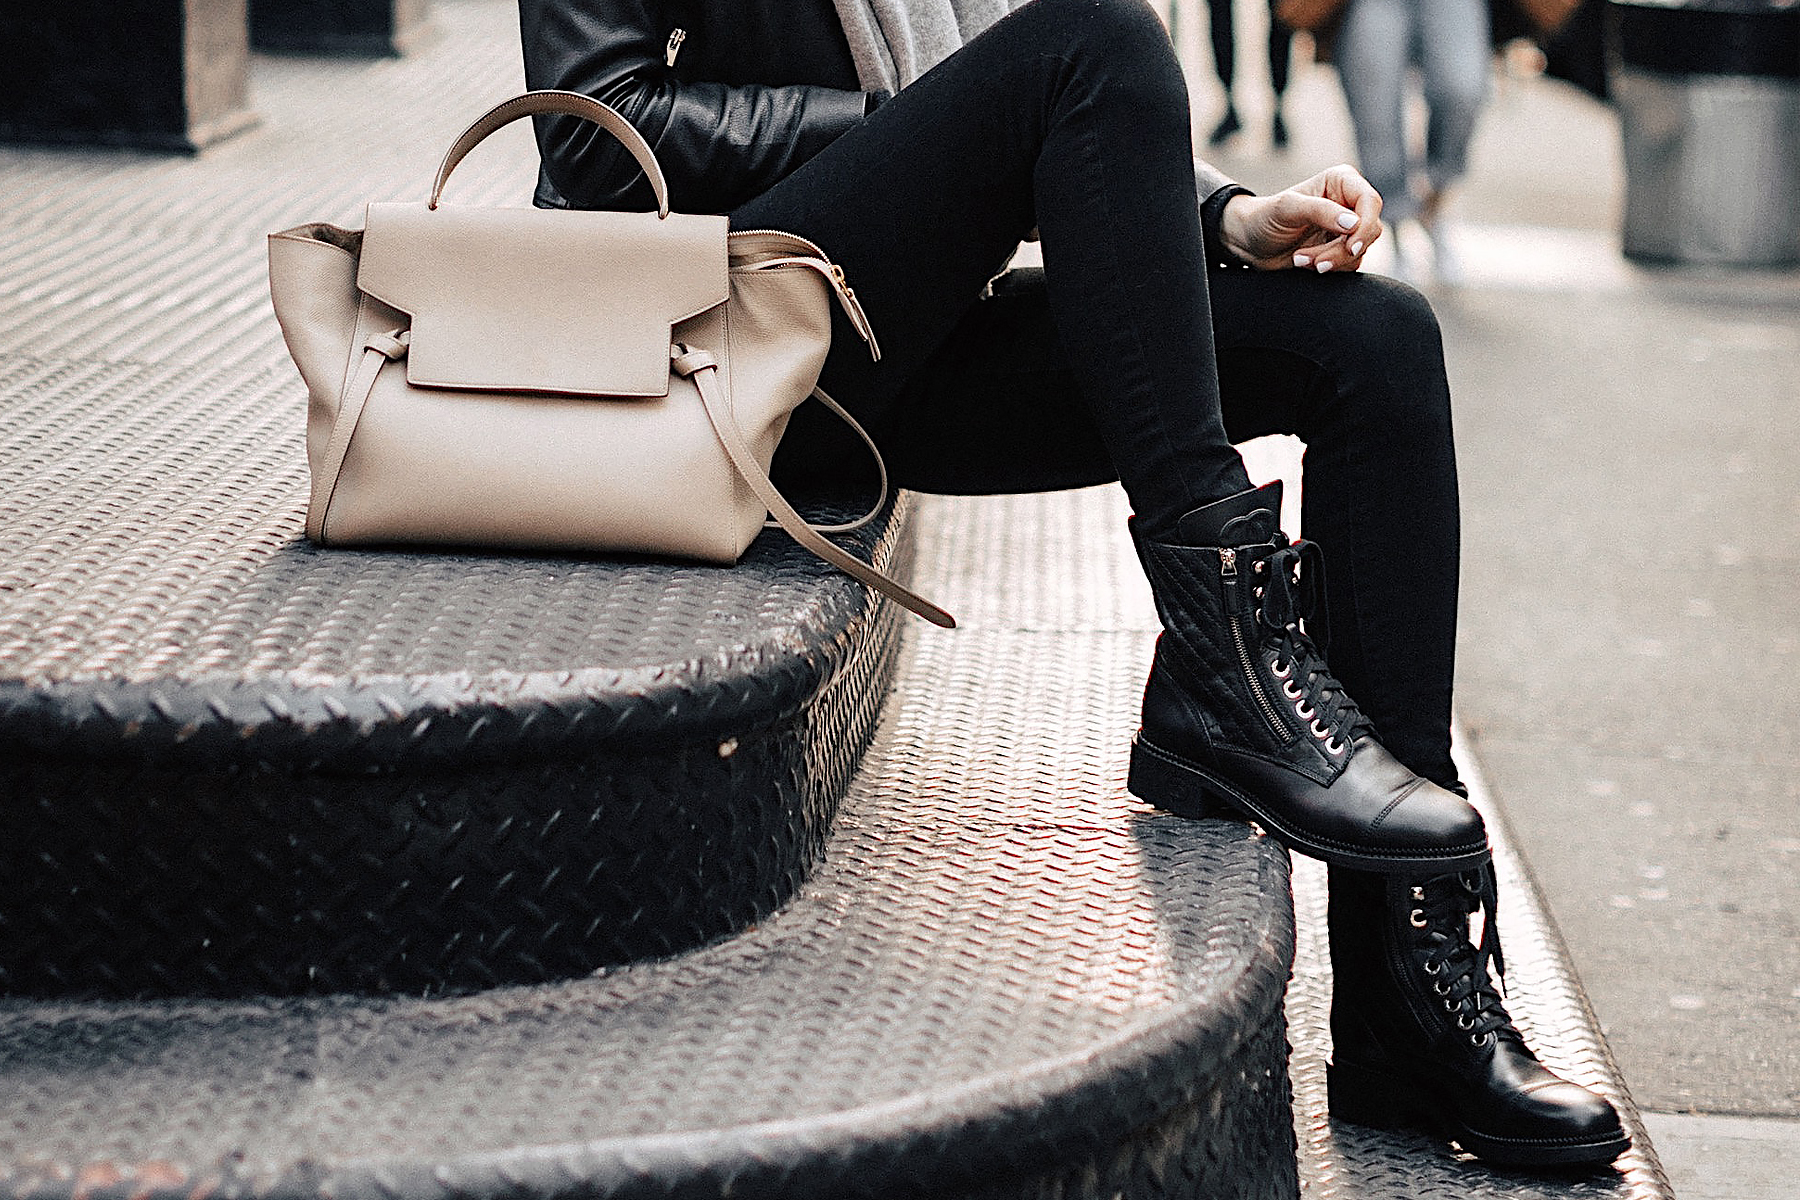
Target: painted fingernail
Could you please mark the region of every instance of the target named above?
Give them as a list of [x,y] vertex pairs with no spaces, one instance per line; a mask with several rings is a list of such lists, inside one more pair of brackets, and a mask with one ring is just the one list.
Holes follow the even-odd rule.
[[1333,264],[1329,261],[1322,261],[1317,264],[1316,270],[1321,274],[1331,271]]
[[1364,245],[1361,241],[1351,243],[1350,248],[1353,256],[1359,256],[1363,253]]
[[1311,265],[1311,258],[1304,254],[1294,254],[1293,261],[1296,268],[1304,268]]
[[1341,212],[1337,218],[1337,224],[1341,229],[1348,230],[1355,228],[1357,222],[1357,218],[1354,213],[1348,212]]

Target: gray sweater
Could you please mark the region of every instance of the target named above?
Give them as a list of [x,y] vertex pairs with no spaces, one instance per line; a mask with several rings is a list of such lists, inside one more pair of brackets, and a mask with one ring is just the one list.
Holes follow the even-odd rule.
[[834,0],[863,90],[898,91],[1027,0]]

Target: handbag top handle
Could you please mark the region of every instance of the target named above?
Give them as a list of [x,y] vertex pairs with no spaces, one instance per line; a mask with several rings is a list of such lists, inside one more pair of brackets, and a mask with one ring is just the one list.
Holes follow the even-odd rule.
[[579,93],[560,90],[538,90],[524,93],[497,105],[470,125],[449,148],[437,172],[428,207],[435,210],[450,175],[464,157],[488,136],[507,125],[526,116],[549,114],[576,116],[594,122],[618,139],[647,175],[656,200],[658,218],[667,218],[671,212],[666,180],[652,149],[637,129],[615,110],[601,102]]

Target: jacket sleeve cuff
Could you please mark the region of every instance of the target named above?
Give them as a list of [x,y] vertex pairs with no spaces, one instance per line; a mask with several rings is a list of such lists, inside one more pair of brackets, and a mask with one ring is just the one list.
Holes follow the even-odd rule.
[[802,140],[805,146],[801,162],[860,123],[870,109],[869,93],[820,87],[805,88],[802,116]]

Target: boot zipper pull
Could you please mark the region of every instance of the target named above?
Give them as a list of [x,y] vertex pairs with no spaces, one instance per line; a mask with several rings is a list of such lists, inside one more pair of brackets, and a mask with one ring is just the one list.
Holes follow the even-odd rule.
[[1221,548],[1222,576],[1234,576],[1238,575],[1237,564],[1237,551],[1233,548]]
[[668,67],[673,68],[680,50],[688,35],[684,29],[676,28],[671,33],[668,40],[665,53],[665,60]]

